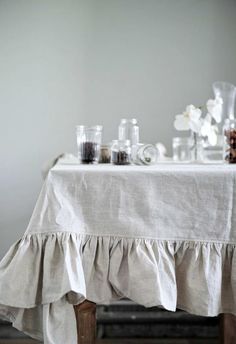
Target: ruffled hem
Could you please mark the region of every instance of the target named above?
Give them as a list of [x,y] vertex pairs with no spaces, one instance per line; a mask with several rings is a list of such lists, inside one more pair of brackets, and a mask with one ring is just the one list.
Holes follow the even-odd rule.
[[[107,304],[122,297],[126,297],[147,307],[156,306],[161,306],[171,311],[175,311],[177,306],[194,314],[209,316],[214,316],[224,312],[236,313],[236,264],[235,245],[231,243],[183,241],[123,238],[106,236],[102,237],[65,232],[29,234],[12,246],[0,264],[0,313],[17,327],[37,339],[42,340],[46,343],[54,343],[51,338],[46,340],[45,318],[52,321],[50,326],[55,326],[58,330],[58,324],[66,320],[61,317],[66,310],[67,323],[76,339],[76,330],[72,304],[79,304],[86,298],[96,303]],[[62,342],[55,339],[55,344]]]

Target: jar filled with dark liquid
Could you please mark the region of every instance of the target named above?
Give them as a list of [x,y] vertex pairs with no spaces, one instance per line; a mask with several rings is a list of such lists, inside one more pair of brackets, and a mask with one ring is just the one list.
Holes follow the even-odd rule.
[[78,153],[78,157],[81,163],[84,164],[94,164],[98,163],[100,151],[100,147],[102,139],[102,126],[98,125],[94,126],[87,126],[79,125],[81,126],[77,126],[77,139]]

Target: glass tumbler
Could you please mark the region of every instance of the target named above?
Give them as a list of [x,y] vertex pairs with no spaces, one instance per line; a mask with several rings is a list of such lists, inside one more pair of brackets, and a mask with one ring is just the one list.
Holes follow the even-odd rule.
[[173,146],[173,160],[177,162],[190,162],[192,159],[192,155],[193,139],[190,137],[174,137],[173,140],[172,144]]
[[99,159],[101,140],[102,142],[102,131],[103,127],[99,125],[93,126],[86,126],[80,125],[76,127],[77,135],[78,157],[81,163],[84,164],[94,164],[98,163]]

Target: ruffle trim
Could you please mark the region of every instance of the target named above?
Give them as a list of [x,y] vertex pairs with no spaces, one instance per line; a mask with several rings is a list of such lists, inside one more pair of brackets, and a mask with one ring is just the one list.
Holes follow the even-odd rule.
[[[27,333],[38,339],[42,339],[43,326],[40,322],[45,308],[56,303],[65,305],[81,303],[85,298],[100,304],[107,304],[115,300],[125,297],[145,306],[161,306],[174,312],[177,307],[186,310],[190,313],[207,316],[214,316],[224,312],[236,314],[236,262],[235,245],[229,243],[181,241],[123,238],[106,236],[102,237],[65,232],[56,233],[28,234],[12,246],[0,264],[0,313],[6,318],[16,323],[19,328],[24,331],[24,324],[27,324]],[[35,336],[35,329],[40,326],[41,330]]]

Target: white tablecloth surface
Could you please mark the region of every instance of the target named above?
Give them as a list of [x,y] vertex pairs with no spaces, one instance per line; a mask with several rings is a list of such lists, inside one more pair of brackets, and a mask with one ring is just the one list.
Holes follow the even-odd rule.
[[235,190],[236,167],[231,165],[190,165],[162,164],[155,166],[68,165],[58,164],[49,173],[39,197],[27,230],[22,239],[12,246],[0,264],[0,315],[13,322],[14,326],[47,344],[76,344],[76,328],[73,305],[81,302],[86,298],[97,303],[109,303],[124,296],[144,306],[161,306],[174,312],[177,307],[195,314],[214,316],[223,312],[236,313],[236,217]]

